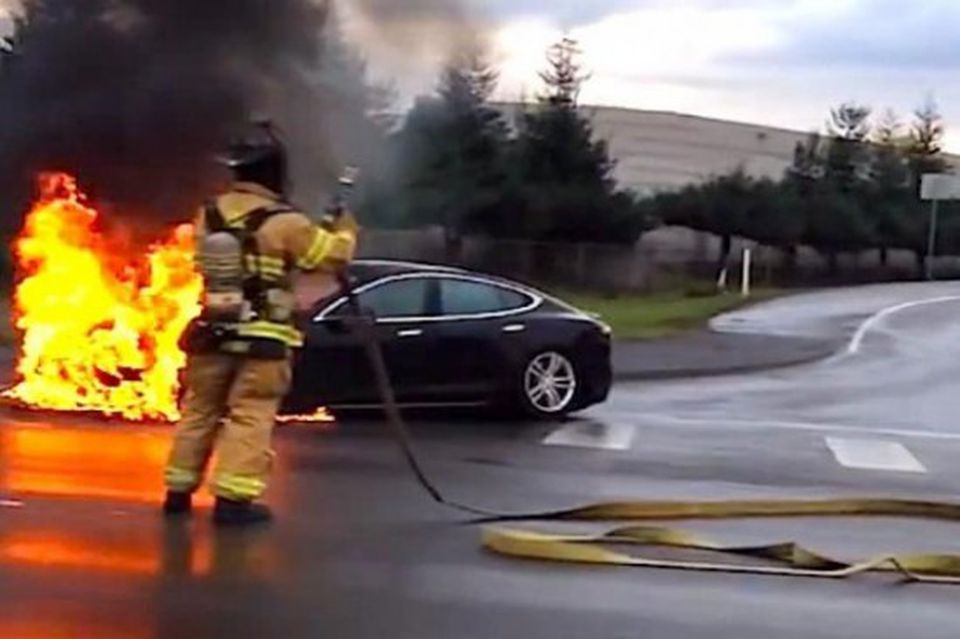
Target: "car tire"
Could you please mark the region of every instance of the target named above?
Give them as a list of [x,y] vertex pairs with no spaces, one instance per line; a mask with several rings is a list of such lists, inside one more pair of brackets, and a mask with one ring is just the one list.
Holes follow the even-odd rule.
[[548,350],[539,352],[528,358],[520,369],[516,392],[517,403],[525,416],[543,420],[560,420],[578,409],[580,405],[581,380],[574,360],[567,354],[560,350]]

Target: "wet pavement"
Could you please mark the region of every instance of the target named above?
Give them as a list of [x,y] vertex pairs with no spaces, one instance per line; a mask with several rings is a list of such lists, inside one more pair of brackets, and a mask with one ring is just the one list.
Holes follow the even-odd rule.
[[[0,639],[201,639],[257,637],[614,637],[679,638],[956,637],[960,614],[957,588],[897,585],[891,577],[874,576],[843,582],[563,566],[512,561],[483,553],[477,527],[430,502],[413,483],[381,423],[357,418],[331,426],[289,426],[279,431],[277,474],[269,499],[281,517],[273,527],[256,532],[216,531],[209,524],[207,503],[190,523],[167,523],[157,514],[169,429],[9,413],[0,427]],[[939,284],[853,290],[780,301],[723,320],[749,331],[861,340],[856,352],[792,369],[725,377],[619,385],[610,403],[566,424],[516,424],[448,416],[414,420],[414,430],[430,472],[450,494],[481,506],[511,510],[539,510],[618,498],[695,498],[866,495],[951,499],[960,493],[960,392],[960,300],[910,306],[904,304],[960,294],[960,286]],[[833,520],[686,523],[729,542],[793,540],[825,552],[852,559],[887,551],[960,551],[958,529],[936,522]],[[870,316],[899,305],[905,307],[871,322]]]

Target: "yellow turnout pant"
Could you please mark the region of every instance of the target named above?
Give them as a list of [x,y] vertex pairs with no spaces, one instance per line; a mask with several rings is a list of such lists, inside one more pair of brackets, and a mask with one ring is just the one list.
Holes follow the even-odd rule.
[[271,437],[279,405],[289,388],[291,377],[290,360],[275,361],[250,359],[226,354],[191,355],[186,374],[187,387],[182,419],[178,425],[166,472],[166,484],[170,491],[191,493],[196,491],[201,484],[215,445],[217,450],[217,466],[213,475],[212,488],[215,496],[238,500],[253,500],[261,496],[266,489],[272,462]]

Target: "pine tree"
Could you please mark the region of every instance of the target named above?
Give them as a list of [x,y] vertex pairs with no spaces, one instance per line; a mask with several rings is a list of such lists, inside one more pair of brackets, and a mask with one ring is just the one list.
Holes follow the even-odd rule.
[[[928,208],[919,199],[921,184],[924,175],[948,172],[949,165],[943,156],[943,143],[946,131],[944,120],[934,99],[930,96],[914,113],[914,119],[911,125],[907,145],[907,157],[909,172],[911,206],[909,210],[908,225],[905,233],[909,247],[914,253],[918,271],[923,272],[929,226]],[[952,243],[951,236],[957,235],[952,229],[944,228],[940,234],[941,243]],[[946,206],[944,212],[944,221],[948,224],[955,218],[948,213],[952,207]]]
[[583,242],[587,241],[629,243],[634,242],[646,225],[632,194],[617,190],[613,172],[615,166],[605,141],[596,139],[591,122],[582,114],[578,101],[582,85],[590,76],[583,71],[578,43],[568,36],[549,49],[547,56],[548,68],[541,75],[546,87],[537,104],[521,116],[514,163],[517,172],[514,178],[519,190],[518,218],[511,226],[511,234],[542,240]]
[[590,74],[584,72],[580,60],[582,52],[577,41],[569,36],[564,36],[560,41],[549,48],[547,53],[548,69],[539,73],[541,79],[547,87],[547,93],[540,99],[555,107],[576,109],[579,101],[579,97],[582,86],[590,78]]
[[808,142],[797,145],[793,167],[788,170],[785,182],[787,200],[799,205],[799,214],[804,223],[803,240],[824,255],[833,274],[838,270],[838,254],[844,252],[861,250],[871,245],[875,238],[875,228],[863,205],[866,181],[869,170],[867,137],[870,131],[868,119],[871,112],[869,108],[845,104],[832,111],[828,131],[830,136],[825,142],[819,135],[812,135]]
[[866,142],[871,130],[869,120],[872,110],[867,107],[846,102],[832,111],[828,127],[830,137],[824,165],[826,178],[842,191],[849,193],[855,191],[865,177],[869,160],[868,146]]
[[930,98],[914,112],[914,120],[911,126],[909,137],[908,152],[912,183],[918,193],[923,174],[936,173],[944,172],[949,167],[943,156],[943,142],[946,131],[943,118],[935,101]]
[[406,211],[404,217],[408,224],[438,224],[444,227],[449,258],[456,259],[460,239],[466,231],[493,232],[506,184],[506,152],[508,148],[508,129],[499,111],[490,106],[489,100],[497,85],[498,75],[479,48],[472,48],[452,59],[442,72],[436,95],[418,99],[397,138],[397,148],[403,168],[400,180]]
[[887,264],[889,248],[905,246],[906,237],[911,234],[910,205],[910,175],[905,150],[903,126],[898,116],[894,112],[887,110],[873,131],[868,185],[866,192],[866,204],[875,219],[882,266]]

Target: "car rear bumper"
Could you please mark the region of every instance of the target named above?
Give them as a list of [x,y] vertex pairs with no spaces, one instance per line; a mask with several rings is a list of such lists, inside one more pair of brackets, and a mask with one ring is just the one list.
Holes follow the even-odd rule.
[[613,380],[613,375],[611,359],[611,344],[609,338],[603,337],[601,338],[593,339],[581,346],[579,359],[581,392],[579,398],[580,408],[604,402],[608,399],[612,388]]

